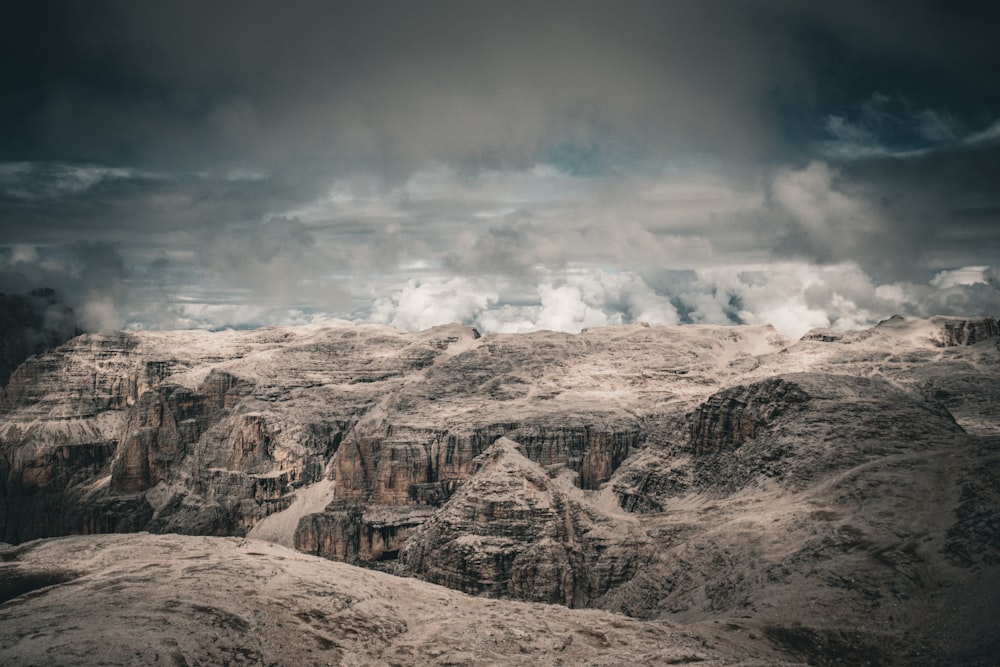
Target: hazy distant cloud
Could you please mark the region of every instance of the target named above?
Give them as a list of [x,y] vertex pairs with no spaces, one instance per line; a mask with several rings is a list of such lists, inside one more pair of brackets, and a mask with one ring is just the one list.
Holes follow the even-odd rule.
[[171,234],[185,235],[208,228],[243,223],[259,223],[271,217],[273,211],[282,211],[315,195],[317,186],[314,180],[307,178],[285,181],[249,170],[203,171],[152,171],[120,166],[19,161],[0,163],[0,213],[7,242],[61,243],[78,239],[113,243],[152,242],[162,247],[170,246]]
[[262,224],[231,226],[211,230],[205,234],[205,244],[196,250],[198,261],[209,280],[223,288],[241,288],[252,292],[253,300],[269,307],[280,304],[293,305],[307,303],[335,307],[340,294],[327,280],[330,263],[322,248],[318,248],[308,228],[299,219],[275,217]]
[[157,175],[129,168],[94,165],[76,165],[56,162],[52,163],[10,162],[0,164],[0,192],[4,197],[31,202],[43,200],[58,200],[73,197],[115,181],[142,179],[155,179]]
[[995,144],[1000,142],[1000,118],[992,122],[988,127],[965,138],[964,143],[971,146]]
[[1000,289],[995,268],[969,267],[942,274],[929,283],[877,283],[858,265],[848,262],[823,266],[800,262],[785,262],[777,264],[718,267],[676,273],[651,282],[633,273],[573,269],[520,287],[511,281],[462,278],[412,280],[376,301],[370,313],[357,319],[389,324],[405,330],[418,330],[453,321],[477,326],[482,332],[525,332],[547,329],[572,332],[591,327],[644,322],[655,325],[669,325],[683,322],[707,324],[771,324],[784,334],[796,339],[812,328],[829,327],[843,330],[869,327],[893,314],[920,317],[935,315],[986,315],[1000,311]]
[[568,247],[540,229],[532,222],[530,214],[516,211],[503,217],[500,225],[492,226],[484,230],[478,230],[470,224],[470,229],[460,232],[454,239],[453,250],[446,258],[448,264],[461,271],[491,274],[514,275],[529,275],[541,266],[557,266],[565,262]]
[[869,253],[877,252],[880,244],[872,244],[884,232],[881,212],[872,206],[863,194],[851,192],[852,183],[842,178],[838,172],[824,162],[814,162],[800,170],[787,170],[778,173],[771,182],[769,190],[775,214],[786,218],[789,223],[787,246],[792,252],[818,261],[831,262],[862,258],[869,259]]
[[824,157],[837,160],[858,160],[889,157],[903,159],[920,156],[933,151],[952,150],[966,146],[986,143],[1000,135],[991,131],[993,124],[982,130],[968,126],[950,110],[921,107],[905,97],[874,93],[843,114],[829,114],[823,123],[828,137],[818,144]]
[[318,0],[142,3],[37,1],[7,8],[0,36],[0,285],[23,292],[48,285],[62,291],[90,327],[247,326],[342,316],[416,328],[454,318],[491,330],[567,329],[631,321],[761,322],[771,320],[789,332],[818,324],[841,326],[934,309],[980,313],[995,307],[995,263],[1000,254],[1000,155],[997,8],[929,2],[625,2],[322,2]]
[[49,247],[24,244],[0,247],[0,291],[9,294],[25,294],[42,286],[54,289],[75,312],[79,326],[86,330],[96,330],[121,327],[125,321],[119,308],[130,299],[131,288],[127,279],[129,271],[117,248],[110,244],[78,241],[64,246]]

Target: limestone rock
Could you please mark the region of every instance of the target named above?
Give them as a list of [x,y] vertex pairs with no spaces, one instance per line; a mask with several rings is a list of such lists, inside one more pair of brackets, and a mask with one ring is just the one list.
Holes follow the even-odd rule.
[[935,344],[944,347],[952,346],[973,345],[987,340],[994,337],[1000,336],[1000,324],[993,318],[968,319],[936,317],[930,320],[940,327],[938,335],[934,340]]
[[427,665],[527,665],[540,664],[639,665],[700,664],[791,665],[792,655],[773,648],[757,628],[758,639],[747,646],[731,634],[716,639],[713,629],[683,628],[666,621],[642,621],[606,612],[474,598],[423,582],[360,569],[255,540],[139,534],[93,536],[46,540],[14,548],[0,548],[0,604],[0,638],[0,663],[7,665],[124,665],[147,664],[200,665],[300,665],[304,667],[335,665],[421,667]]
[[797,385],[779,377],[747,386],[740,386],[724,390],[712,396],[698,408],[692,423],[690,445],[695,455],[731,450],[752,439],[763,429],[770,425],[781,413],[808,400],[809,396]]
[[21,542],[48,535],[120,531],[242,535],[266,523],[269,535],[314,554],[423,577],[481,595],[598,607],[644,618],[668,618],[735,637],[748,628],[804,661],[822,663],[837,646],[879,662],[955,664],[996,652],[990,643],[999,575],[996,487],[1000,346],[988,320],[893,319],[863,331],[816,331],[793,343],[767,327],[612,327],[571,334],[486,335],[456,324],[413,334],[346,323],[234,332],[112,332],[83,336],[22,363],[0,397],[0,528],[4,541]]
[[321,513],[309,514],[301,518],[294,534],[294,545],[299,551],[354,564],[361,563],[373,565],[386,561],[394,561],[410,532],[424,522],[433,512],[427,508],[364,505],[348,501],[334,501]]
[[586,607],[611,588],[631,578],[639,564],[639,546],[635,537],[624,530],[616,534],[613,520],[600,516],[573,497],[571,489],[550,478],[545,469],[522,454],[522,446],[508,438],[501,438],[475,460],[471,477],[441,510],[414,532],[402,549],[398,571],[469,593]]

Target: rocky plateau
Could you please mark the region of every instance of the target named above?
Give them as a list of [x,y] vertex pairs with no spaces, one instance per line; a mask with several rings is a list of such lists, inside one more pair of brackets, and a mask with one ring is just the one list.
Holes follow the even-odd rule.
[[[1000,641],[1000,328],[992,318],[894,318],[862,331],[815,330],[792,342],[769,327],[623,326],[568,333],[490,334],[453,324],[417,333],[339,322],[304,327],[212,332],[105,332],[80,336],[21,363],[0,395],[0,540],[10,544],[0,552],[0,661],[4,664],[130,664],[163,660],[177,664],[668,664],[994,664]],[[106,621],[73,619],[91,604]],[[125,634],[130,617],[153,642]]]

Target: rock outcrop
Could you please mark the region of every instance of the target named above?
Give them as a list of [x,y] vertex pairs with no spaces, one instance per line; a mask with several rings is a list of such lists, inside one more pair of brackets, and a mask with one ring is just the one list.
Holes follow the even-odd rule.
[[523,446],[504,436],[475,460],[469,481],[407,540],[400,555],[398,571],[469,593],[587,607],[607,591],[631,579],[639,565],[639,540],[622,525],[601,515],[574,497],[572,485],[549,477],[558,474],[561,466],[549,471],[523,454]]
[[930,320],[940,327],[938,334],[933,340],[938,345],[942,347],[972,345],[1000,336],[1000,324],[993,318],[968,319],[936,317]]
[[525,457],[540,465],[565,467],[573,473],[577,484],[583,488],[594,488],[607,481],[624,460],[640,444],[640,432],[637,426],[622,426],[620,430],[600,431],[588,425],[577,427],[511,422],[491,425],[457,433],[388,427],[382,435],[350,436],[332,463],[339,500],[322,513],[305,517],[300,521],[294,542],[305,551],[346,560],[375,563],[396,556],[404,537],[430,515],[426,508],[439,507],[449,499],[476,468],[476,457],[505,437],[516,438]]
[[[785,646],[846,645],[882,660],[910,641],[915,662],[949,662],[922,648],[944,637],[989,655],[978,618],[993,618],[996,605],[981,581],[998,581],[995,477],[1000,348],[994,320],[891,319],[865,331],[815,331],[793,344],[768,327],[613,327],[574,334],[483,335],[457,324],[412,334],[346,323],[240,332],[111,332],[82,336],[21,364],[0,397],[0,540],[18,543],[55,534],[140,531],[242,536],[264,524],[270,537],[308,553],[428,579],[475,594],[609,609],[644,618],[670,617],[694,624],[753,617],[757,633]],[[971,612],[964,626],[941,611],[968,599]]]
[[0,633],[0,663],[10,667],[25,665],[291,665],[310,667],[347,664],[359,667],[450,665],[589,664],[593,665],[748,664],[788,665],[793,656],[770,645],[760,628],[749,646],[730,633],[716,639],[717,630],[686,628],[664,621],[642,621],[600,611],[474,598],[412,579],[404,579],[310,556],[257,540],[139,534],[90,536],[42,541],[16,548],[0,548],[0,604]]
[[714,394],[689,415],[689,436],[660,453],[649,452],[627,463],[615,478],[614,491],[624,509],[640,513],[657,513],[669,507],[672,499],[694,492],[724,496],[749,487],[771,484],[795,491],[832,475],[905,451],[915,452],[966,436],[947,409],[879,379],[799,372],[750,384],[731,387]]
[[376,567],[381,563],[395,560],[411,532],[433,515],[433,509],[427,508],[364,505],[356,502],[338,500],[328,505],[324,512],[309,514],[301,518],[294,533],[294,547],[303,552],[354,564],[365,564]]
[[692,422],[690,448],[696,456],[733,450],[756,436],[764,429],[774,423],[775,419],[787,410],[807,401],[809,397],[798,385],[780,378],[775,378],[751,385],[730,388],[713,395],[697,409]]

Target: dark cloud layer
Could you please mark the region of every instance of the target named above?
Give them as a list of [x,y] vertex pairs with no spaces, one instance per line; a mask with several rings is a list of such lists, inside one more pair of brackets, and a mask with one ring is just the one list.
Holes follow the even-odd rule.
[[[417,326],[439,317],[488,320],[497,327],[576,326],[620,319],[749,321],[766,315],[805,322],[866,322],[896,308],[917,314],[916,294],[950,311],[995,309],[1000,219],[1000,52],[994,35],[1000,9],[973,2],[587,2],[55,2],[43,1],[6,6],[0,40],[0,289],[56,286],[90,326],[216,326],[298,321],[324,313]],[[783,280],[797,286],[790,291],[764,288]]]
[[906,85],[919,102],[929,106],[947,96],[961,113],[994,114],[999,97],[991,75],[1000,65],[989,14],[954,3],[897,3],[699,2],[289,2],[62,3],[40,2],[11,7],[3,37],[5,151],[19,158],[192,166],[305,158],[318,163],[363,159],[385,168],[426,159],[535,161],[568,145],[614,159],[624,151],[680,149],[771,152],[783,129],[772,124],[780,111],[807,127],[823,114],[856,103],[860,97]]

